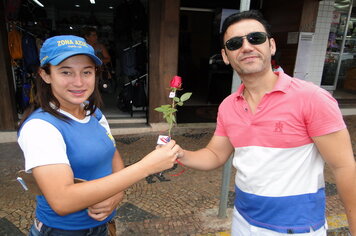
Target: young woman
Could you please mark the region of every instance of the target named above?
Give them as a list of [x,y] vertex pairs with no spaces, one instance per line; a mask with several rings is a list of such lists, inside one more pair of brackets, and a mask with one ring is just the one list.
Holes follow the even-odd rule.
[[[18,142],[24,153],[26,171],[32,173],[43,195],[37,196],[36,219],[30,230],[29,235],[94,235],[107,236],[107,230],[106,223],[114,217],[114,210],[123,197],[123,191],[131,185],[151,174],[159,172],[172,167],[176,159],[179,147],[173,140],[163,147],[148,154],[140,161],[125,168],[110,131],[108,123],[105,117],[98,108],[101,102],[97,85],[96,70],[102,64],[101,60],[95,56],[93,48],[82,38],[69,35],[51,37],[45,41],[40,52],[41,65],[36,83],[36,92],[35,101],[24,115],[18,134]],[[74,178],[86,180],[81,183],[74,183]]]

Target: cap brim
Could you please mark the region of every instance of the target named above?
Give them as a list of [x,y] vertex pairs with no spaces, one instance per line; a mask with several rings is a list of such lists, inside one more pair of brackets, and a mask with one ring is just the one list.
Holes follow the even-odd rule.
[[56,57],[51,60],[46,62],[46,63],[50,63],[50,64],[55,66],[59,64],[64,60],[72,56],[79,55],[86,55],[93,59],[96,65],[102,65],[102,61],[96,56],[92,54],[80,52],[69,52],[61,54],[60,55]]

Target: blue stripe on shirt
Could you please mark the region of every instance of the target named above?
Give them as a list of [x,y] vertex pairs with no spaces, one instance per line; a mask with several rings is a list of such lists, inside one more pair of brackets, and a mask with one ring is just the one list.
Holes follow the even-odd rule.
[[255,195],[241,191],[236,185],[235,187],[236,194],[235,203],[235,207],[244,218],[252,225],[268,229],[282,233],[303,233],[310,232],[310,228],[316,230],[322,227],[325,223],[325,193],[324,188],[319,189],[318,192],[314,193],[304,194],[292,196],[278,197],[268,197]]

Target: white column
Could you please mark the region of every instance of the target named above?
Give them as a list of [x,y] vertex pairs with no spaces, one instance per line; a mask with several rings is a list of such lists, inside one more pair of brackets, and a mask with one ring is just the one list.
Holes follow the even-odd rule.
[[[236,71],[233,71],[233,76],[232,80],[231,93],[234,93],[237,89],[237,88],[241,82],[241,81]],[[240,12],[249,10],[250,8],[250,0],[240,0]]]

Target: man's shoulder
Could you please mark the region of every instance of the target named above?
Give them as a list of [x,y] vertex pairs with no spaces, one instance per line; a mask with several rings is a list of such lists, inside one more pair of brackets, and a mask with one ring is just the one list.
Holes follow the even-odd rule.
[[306,81],[298,78],[292,77],[291,78],[291,85],[290,85],[293,90],[294,88],[294,91],[304,93],[313,93],[317,90],[324,90],[319,86],[310,81]]

